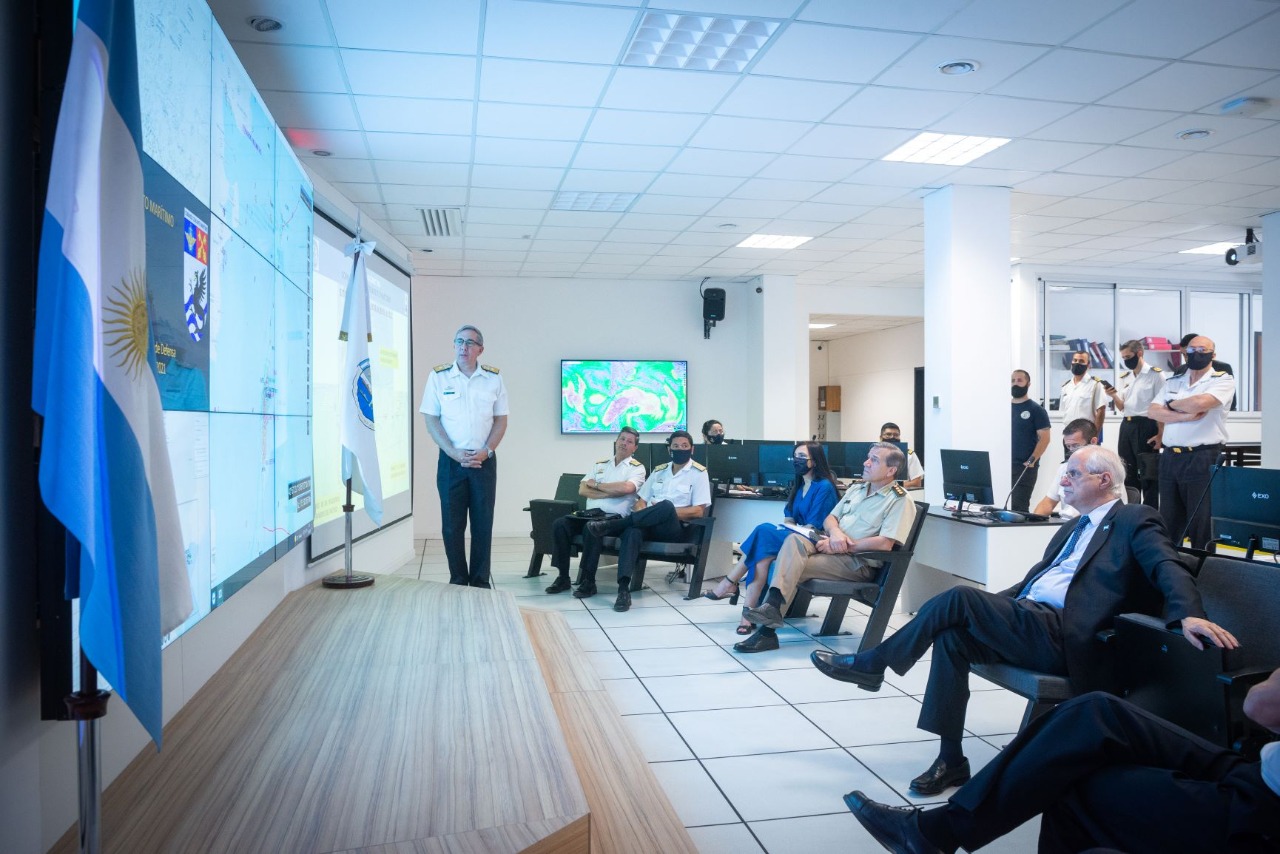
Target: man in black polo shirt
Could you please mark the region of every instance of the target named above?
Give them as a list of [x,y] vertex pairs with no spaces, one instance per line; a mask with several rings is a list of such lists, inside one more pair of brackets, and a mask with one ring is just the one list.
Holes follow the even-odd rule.
[[1010,507],[1015,511],[1028,512],[1030,505],[1030,498],[1038,476],[1039,460],[1049,445],[1050,437],[1050,420],[1044,408],[1029,397],[1030,376],[1027,371],[1019,369],[1012,372],[1011,381],[1012,406],[1011,447],[1012,458]]

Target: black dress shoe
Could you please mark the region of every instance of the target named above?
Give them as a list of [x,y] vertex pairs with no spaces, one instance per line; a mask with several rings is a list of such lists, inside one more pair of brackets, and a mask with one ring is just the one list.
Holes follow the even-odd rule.
[[775,632],[767,634],[758,630],[744,641],[739,642],[734,645],[734,650],[745,653],[756,653],[779,649],[779,642]]
[[970,766],[967,758],[954,766],[950,766],[939,757],[925,772],[911,781],[910,786],[911,792],[921,795],[930,796],[939,794],[950,787],[962,785],[970,779]]
[[559,576],[551,585],[546,588],[545,592],[548,594],[557,594],[571,589],[571,584],[568,576]]
[[579,585],[572,595],[576,598],[587,598],[596,595],[597,589],[594,583],[592,583]]
[[942,850],[930,842],[924,835],[919,826],[919,808],[889,806],[875,802],[860,791],[853,791],[844,796],[844,802],[860,823],[886,850],[900,854],[942,854]]
[[785,621],[778,607],[770,603],[765,603],[755,608],[749,608],[743,614],[751,623],[777,629],[785,625]]
[[624,612],[630,609],[631,603],[631,597],[628,585],[625,584],[620,587],[613,609],[618,612]]
[[884,677],[883,671],[877,672],[856,669],[856,655],[837,655],[826,651],[816,650],[810,654],[811,661],[816,668],[826,676],[841,681],[849,682],[869,691],[879,691],[883,683]]
[[598,520],[589,522],[585,525],[585,530],[593,536],[599,538],[603,538],[611,533],[609,529],[610,520]]

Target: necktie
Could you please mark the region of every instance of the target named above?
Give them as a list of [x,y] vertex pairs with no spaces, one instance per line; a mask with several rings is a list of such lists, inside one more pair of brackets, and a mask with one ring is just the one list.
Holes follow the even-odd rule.
[[1046,573],[1066,560],[1073,552],[1075,547],[1081,536],[1090,523],[1090,517],[1086,514],[1080,517],[1064,547],[1053,561],[1027,583],[1016,598],[1021,599],[1026,597],[1035,583]]

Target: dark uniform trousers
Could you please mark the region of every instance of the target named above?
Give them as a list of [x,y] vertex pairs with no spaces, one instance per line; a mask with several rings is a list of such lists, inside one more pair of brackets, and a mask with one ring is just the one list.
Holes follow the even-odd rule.
[[553,523],[552,534],[553,545],[552,554],[552,565],[557,569],[559,577],[567,578],[569,574],[569,566],[573,537],[581,532],[583,539],[582,551],[579,564],[582,577],[594,577],[598,566],[601,550],[602,541],[585,530],[586,524],[589,520],[571,514],[559,518]]
[[954,741],[962,738],[969,691],[969,674],[972,664],[1002,662],[1050,674],[1066,676],[1066,661],[1063,649],[1061,610],[1026,599],[1018,599],[960,585],[932,598],[921,607],[917,616],[875,648],[882,661],[901,676],[933,646],[933,655],[918,727]]
[[[663,500],[621,519],[608,521],[605,536],[615,536],[620,538],[618,549],[618,579],[633,578],[641,547],[645,541],[672,542],[687,542],[690,536],[689,527],[678,518],[674,505],[668,500]],[[584,584],[594,580],[594,565],[589,576],[585,567],[582,576]]]
[[1176,546],[1181,543],[1184,529],[1193,548],[1205,548],[1211,536],[1210,498],[1207,493],[1214,465],[1222,445],[1215,444],[1178,449],[1166,447],[1161,454],[1159,480],[1159,509],[1165,525]]
[[[437,472],[437,483],[442,509],[442,531],[451,584],[488,588],[490,584],[491,545],[496,491],[496,457],[491,456],[478,468],[467,468],[440,451]],[[465,543],[468,515],[471,523],[470,567],[466,556]]]
[[1077,852],[1099,847],[1130,852],[1275,852],[1280,849],[1280,799],[1262,780],[1260,766],[1109,694],[1095,692],[1076,697],[1035,721],[949,800],[945,816],[965,850],[975,850],[1041,813],[1040,852]]
[[1030,499],[1038,477],[1039,463],[1029,469],[1024,466],[1022,462],[1016,461],[1012,463],[1010,485],[1011,483],[1010,508],[1020,512],[1028,512],[1030,508]]
[[1143,482],[1140,476],[1138,463],[1139,455],[1152,452],[1152,447],[1146,443],[1158,433],[1158,423],[1151,419],[1143,416],[1127,416],[1122,421],[1119,434],[1118,452],[1126,467],[1125,487],[1137,490],[1142,497],[1142,502],[1154,508],[1159,506],[1158,498],[1159,494],[1158,482]]

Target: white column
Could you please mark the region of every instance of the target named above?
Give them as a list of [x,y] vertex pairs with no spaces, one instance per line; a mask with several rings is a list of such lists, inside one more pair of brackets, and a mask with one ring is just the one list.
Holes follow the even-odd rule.
[[943,496],[939,448],[990,451],[995,503],[1001,503],[1010,487],[1009,376],[1012,366],[1012,316],[1010,196],[1009,188],[949,186],[930,193],[924,200],[925,250],[924,324],[925,362],[926,498],[932,503],[941,503]]
[[794,440],[808,436],[808,315],[798,298],[795,277],[788,275],[763,275],[757,281],[757,286],[763,289],[759,362],[761,382],[762,438],[776,440]]
[[[1272,416],[1263,408],[1261,418],[1262,466],[1274,469],[1280,468],[1280,251],[1264,250],[1262,268],[1263,314],[1263,330],[1261,364],[1254,367],[1262,372],[1262,400],[1265,406],[1271,406]],[[1273,246],[1280,250],[1280,211],[1262,216],[1263,238],[1270,238]]]

